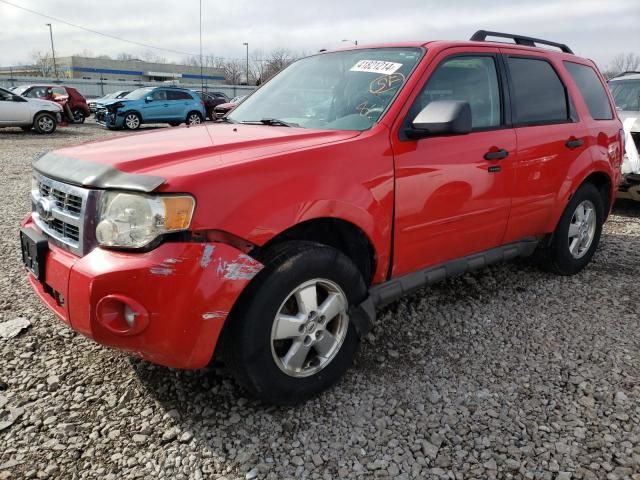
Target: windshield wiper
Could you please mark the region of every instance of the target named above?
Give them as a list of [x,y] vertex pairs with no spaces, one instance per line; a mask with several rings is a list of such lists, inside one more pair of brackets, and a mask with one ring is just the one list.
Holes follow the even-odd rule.
[[221,118],[216,118],[214,121],[214,123],[226,123],[235,124],[239,122],[234,121],[227,117],[219,117]]
[[300,125],[295,123],[291,123],[281,120],[273,118],[264,118],[260,120],[255,120],[243,121],[240,123],[247,124],[259,125],[259,124],[271,126],[297,127],[300,127]]

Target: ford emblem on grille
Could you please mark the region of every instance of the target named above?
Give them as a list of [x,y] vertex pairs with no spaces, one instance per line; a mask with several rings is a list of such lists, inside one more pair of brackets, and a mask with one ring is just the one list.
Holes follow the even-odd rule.
[[53,213],[53,203],[50,198],[43,197],[38,200],[36,207],[36,210],[41,219],[45,221],[50,221],[54,218]]

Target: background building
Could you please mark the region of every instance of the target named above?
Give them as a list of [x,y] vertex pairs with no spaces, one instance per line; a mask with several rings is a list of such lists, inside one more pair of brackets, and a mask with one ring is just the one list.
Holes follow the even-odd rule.
[[[106,58],[95,58],[75,56],[56,58],[57,67],[60,78],[66,78],[101,81],[106,80],[125,82],[155,82],[176,81],[180,83],[199,83],[201,76],[201,67],[167,63],[152,63],[139,60],[114,60]],[[223,69],[204,67],[202,72],[204,80],[209,84],[220,84],[225,82],[225,73]],[[16,75],[41,76],[41,67],[33,66],[2,67],[1,72]]]

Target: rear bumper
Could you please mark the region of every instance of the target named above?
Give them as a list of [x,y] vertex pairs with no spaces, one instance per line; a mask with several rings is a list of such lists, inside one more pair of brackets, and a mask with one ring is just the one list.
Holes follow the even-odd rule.
[[[45,265],[45,280],[41,283],[29,272],[29,282],[42,301],[73,329],[103,345],[123,350],[152,362],[174,368],[196,369],[206,366],[211,359],[228,314],[246,285],[261,268],[261,264],[230,246],[218,243],[164,243],[153,251],[145,253],[117,252],[98,248],[81,258],[66,252],[50,243]],[[138,324],[130,328],[123,322],[116,327],[102,306],[113,298],[122,299],[136,307]],[[36,229],[28,217],[24,226]]]

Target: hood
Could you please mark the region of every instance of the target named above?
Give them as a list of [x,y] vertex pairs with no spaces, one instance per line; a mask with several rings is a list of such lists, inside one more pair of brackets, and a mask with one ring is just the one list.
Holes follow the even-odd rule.
[[126,104],[134,101],[136,100],[128,99],[108,99],[103,101],[100,99],[95,101],[105,107],[118,103]]
[[227,102],[225,103],[223,103],[216,106],[216,108],[223,109],[229,109],[234,107],[238,104],[237,103]]
[[640,132],[640,111],[618,111],[618,116],[623,123],[628,119],[632,118],[636,119],[631,128],[631,132]]
[[125,188],[142,191],[151,191],[172,178],[196,175],[232,164],[253,161],[287,152],[345,140],[361,135],[359,131],[335,131],[254,125],[243,125],[222,123],[166,129],[150,133],[142,133],[69,147],[46,154],[34,163],[34,168],[47,176],[84,186],[102,188]]
[[62,111],[62,107],[57,103],[52,101],[32,98],[26,98],[29,104],[31,104],[40,108],[45,108],[49,110],[58,111]]

